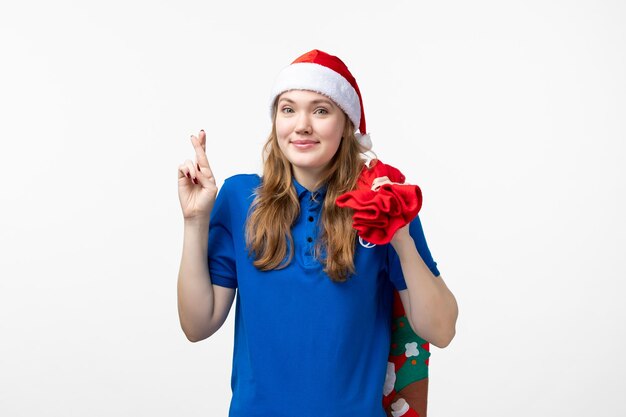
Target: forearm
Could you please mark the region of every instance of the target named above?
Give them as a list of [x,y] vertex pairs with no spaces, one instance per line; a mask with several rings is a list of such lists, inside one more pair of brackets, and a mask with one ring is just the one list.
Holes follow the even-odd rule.
[[442,279],[434,276],[419,254],[411,237],[409,237],[398,242],[393,246],[399,257],[403,274],[406,282],[410,301],[410,311],[405,312],[410,316],[415,331],[423,338],[438,347],[446,347],[455,335],[455,328],[458,315],[458,307],[454,296],[447,287]]
[[202,340],[210,336],[210,324],[213,313],[214,299],[213,289],[209,273],[207,260],[208,236],[208,222],[186,222],[184,226],[184,238],[182,255],[178,278],[177,290],[178,296],[178,309],[181,326],[185,334],[190,341],[197,341]]

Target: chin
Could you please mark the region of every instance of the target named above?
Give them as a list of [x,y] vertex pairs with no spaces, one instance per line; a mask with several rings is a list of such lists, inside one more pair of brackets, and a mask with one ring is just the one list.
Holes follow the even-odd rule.
[[323,163],[315,162],[303,161],[293,160],[292,162],[291,160],[291,165],[300,169],[307,170],[318,170],[326,165]]
[[291,164],[305,167],[308,166],[312,167],[320,162],[319,160],[319,156],[313,154],[313,153],[287,152],[285,155]]

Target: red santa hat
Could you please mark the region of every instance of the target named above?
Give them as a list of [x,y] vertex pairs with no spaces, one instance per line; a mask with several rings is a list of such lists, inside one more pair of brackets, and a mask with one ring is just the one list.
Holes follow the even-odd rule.
[[355,79],[341,59],[320,50],[314,49],[297,58],[280,72],[271,91],[270,112],[272,112],[275,99],[283,92],[294,89],[310,90],[324,95],[332,99],[346,114],[358,130],[355,135],[360,144],[367,150],[371,149],[372,145],[370,137],[366,132],[366,125],[361,94]]

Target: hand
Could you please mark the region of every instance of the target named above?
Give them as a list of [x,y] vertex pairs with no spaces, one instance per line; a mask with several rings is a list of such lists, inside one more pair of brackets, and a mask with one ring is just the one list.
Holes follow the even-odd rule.
[[393,182],[386,176],[382,176],[384,177],[378,177],[373,180],[371,190],[376,191],[384,184],[400,184],[402,183]]
[[201,130],[198,137],[191,135],[191,141],[196,153],[196,161],[186,160],[183,164],[178,167],[178,190],[179,198],[183,214],[185,220],[199,220],[209,222],[210,214],[216,199],[217,193],[216,181],[210,168],[205,149],[206,139],[205,131]]

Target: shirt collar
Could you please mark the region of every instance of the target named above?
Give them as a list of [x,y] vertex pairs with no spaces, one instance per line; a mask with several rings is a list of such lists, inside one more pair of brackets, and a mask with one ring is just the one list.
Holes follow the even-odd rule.
[[312,196],[320,197],[322,199],[324,198],[327,190],[327,184],[325,184],[316,191],[315,192],[311,192],[302,185],[292,176],[292,181],[295,187],[299,200],[301,200],[309,192]]

